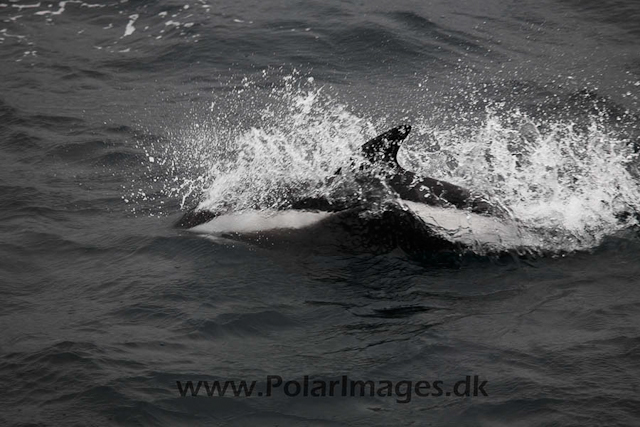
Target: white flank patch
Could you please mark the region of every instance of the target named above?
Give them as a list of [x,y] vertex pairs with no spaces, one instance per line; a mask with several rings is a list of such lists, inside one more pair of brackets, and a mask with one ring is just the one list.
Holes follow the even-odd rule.
[[521,230],[516,223],[509,220],[503,220],[493,217],[489,217],[456,209],[429,206],[424,204],[402,200],[405,205],[436,232],[449,241],[461,243],[467,246],[504,249],[527,247],[532,248],[540,246],[542,242],[534,236]]
[[243,212],[221,215],[204,224],[191,228],[191,231],[202,233],[218,234],[225,233],[246,233],[264,231],[278,229],[300,229],[317,223],[330,216],[332,213],[324,212],[313,212],[292,210],[282,211],[256,211],[252,210]]

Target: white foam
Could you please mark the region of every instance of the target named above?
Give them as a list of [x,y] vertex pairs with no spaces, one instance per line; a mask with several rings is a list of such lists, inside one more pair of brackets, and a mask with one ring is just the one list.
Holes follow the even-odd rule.
[[12,7],[17,8],[20,10],[18,11],[22,11],[22,9],[31,8],[37,8],[41,6],[41,2],[36,3],[38,4],[31,4],[23,5],[13,4]]
[[317,223],[329,217],[332,213],[322,212],[314,212],[294,210],[278,211],[270,210],[260,211],[253,210],[222,215],[204,224],[195,227],[190,230],[200,233],[218,234],[225,233],[246,233],[280,229],[300,229]]
[[134,24],[139,17],[139,15],[137,14],[133,14],[129,16],[130,20],[127,25],[125,29],[124,35],[121,37],[125,37],[129,36],[135,32],[135,28],[133,24]]
[[8,37],[22,39],[23,39],[27,36],[20,35],[16,35],[7,33],[7,29],[2,29],[0,32],[3,36]]
[[59,9],[56,11],[40,11],[35,13],[35,15],[61,15],[65,10],[66,4],[69,3],[82,3],[79,1],[74,1],[68,0],[70,1],[63,1],[59,2]]

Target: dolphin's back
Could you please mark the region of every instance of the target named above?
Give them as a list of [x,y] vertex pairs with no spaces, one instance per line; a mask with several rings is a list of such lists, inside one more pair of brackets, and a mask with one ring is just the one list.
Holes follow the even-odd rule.
[[389,184],[398,194],[401,199],[433,206],[448,207],[446,205],[480,214],[503,216],[506,214],[502,209],[492,204],[482,195],[474,193],[463,187],[444,181],[428,177],[420,177],[412,172],[404,170],[400,170],[388,180]]
[[407,137],[411,129],[410,125],[399,125],[363,144],[361,148],[363,156],[373,164],[380,164],[388,166],[388,177],[387,181],[400,198],[408,201],[442,207],[452,206],[459,209],[465,209],[475,213],[504,216],[504,211],[489,203],[487,199],[464,188],[448,182],[428,177],[421,177],[412,172],[406,170],[397,163],[397,156],[401,142]]

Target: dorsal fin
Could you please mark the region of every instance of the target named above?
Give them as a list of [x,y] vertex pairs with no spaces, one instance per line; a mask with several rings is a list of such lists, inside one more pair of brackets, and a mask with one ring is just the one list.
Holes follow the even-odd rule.
[[411,129],[411,125],[400,125],[374,138],[362,145],[362,152],[365,158],[366,158],[373,163],[378,162],[391,162],[397,165],[397,161],[396,157],[399,149],[400,143],[402,141],[407,137]]

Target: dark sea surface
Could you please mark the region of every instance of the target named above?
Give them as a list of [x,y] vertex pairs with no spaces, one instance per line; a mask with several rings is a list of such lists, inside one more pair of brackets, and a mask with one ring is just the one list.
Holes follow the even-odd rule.
[[[640,2],[635,0],[417,1],[99,1],[0,0],[0,421],[2,426],[285,426],[640,426],[640,242],[637,217],[640,210]],[[480,248],[435,256],[427,247],[417,256],[399,249],[383,252],[326,250],[303,242],[295,247],[247,244],[210,238],[172,226],[183,213],[194,205],[263,209],[281,207],[287,191],[321,183],[364,141],[402,122],[414,126],[399,159],[408,168],[486,193],[510,210],[522,229],[538,237],[540,244],[530,248],[504,246],[497,253]],[[375,396],[305,396],[279,386],[269,395],[207,397],[204,384],[198,397],[182,396],[176,381],[257,381],[256,390],[265,391],[269,375],[287,382],[359,380],[375,382]],[[447,392],[468,376],[486,382],[486,396],[434,396],[434,380]],[[430,381],[430,397],[407,393],[408,382]],[[384,380],[394,382],[392,395],[379,391]]]

